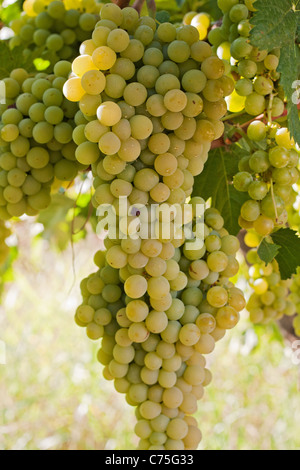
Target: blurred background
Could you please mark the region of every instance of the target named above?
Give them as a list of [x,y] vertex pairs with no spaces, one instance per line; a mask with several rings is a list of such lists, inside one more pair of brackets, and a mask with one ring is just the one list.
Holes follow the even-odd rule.
[[[73,321],[74,312],[80,301],[79,281],[94,270],[93,257],[101,242],[92,234],[62,252],[55,251],[51,242],[37,235],[42,226],[25,220],[16,224],[9,244],[18,246],[18,258],[14,261],[13,278],[5,285],[0,308],[0,339],[6,345],[6,364],[0,365],[0,450],[37,450],[134,449],[137,441],[132,432],[135,422],[134,411],[126,404],[125,399],[114,391],[113,384],[102,378],[102,367],[96,360],[98,342],[92,343]],[[293,364],[291,343],[283,338],[277,327],[255,327],[249,324],[245,316],[235,330],[219,343],[209,360],[214,379],[200,403],[196,417],[204,437],[199,449],[265,450],[300,450],[300,368]]]

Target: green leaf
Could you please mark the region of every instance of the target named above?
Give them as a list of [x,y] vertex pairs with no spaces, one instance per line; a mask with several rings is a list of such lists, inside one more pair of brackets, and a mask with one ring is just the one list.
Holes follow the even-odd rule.
[[31,53],[25,56],[24,53],[24,47],[22,46],[15,47],[13,50],[10,49],[6,41],[0,41],[0,79],[2,79],[9,76],[10,72],[16,68],[23,68],[29,72],[36,72],[35,64],[38,59],[42,59],[44,61],[48,61],[49,65],[55,63],[55,53],[51,52],[44,52],[44,47],[34,49]]
[[212,197],[212,206],[219,210],[224,219],[224,225],[230,234],[236,235],[240,230],[238,220],[240,213],[240,209],[244,202],[249,199],[248,194],[239,192],[231,185],[232,176],[238,172],[238,165],[239,159],[246,153],[237,145],[233,145],[227,150],[222,147],[210,151],[208,160],[205,165],[204,170],[200,175],[195,178],[193,196],[200,196],[206,200]]
[[[182,10],[183,5],[182,6],[182,7],[178,6],[177,0],[156,0],[156,6],[158,11],[160,11],[164,10],[169,12],[179,12]],[[186,0],[183,0],[182,4],[186,4]]]
[[23,51],[23,47],[16,47],[13,52],[9,48],[7,42],[1,40],[0,45],[0,79],[7,77],[14,68],[22,67],[24,60]]
[[258,249],[258,254],[261,260],[265,262],[266,266],[267,265],[272,262],[279,252],[280,246],[273,243],[269,243],[265,237],[260,244],[260,245]]
[[255,5],[257,10],[254,14],[251,22],[254,26],[251,32],[251,43],[261,49],[265,49],[270,51],[275,47],[281,47],[280,60],[278,70],[281,75],[280,82],[284,90],[287,100],[288,122],[290,132],[297,142],[300,143],[300,123],[298,115],[297,106],[299,100],[295,99],[295,88],[294,84],[298,78],[298,68],[300,60],[299,48],[296,42],[297,36],[299,32],[300,14],[299,8],[300,4],[300,0],[256,0]]
[[296,273],[297,269],[300,265],[300,239],[295,231],[288,228],[283,228],[272,234],[271,238],[275,244],[280,246],[279,253],[275,256],[278,263],[281,277],[284,280],[290,279],[292,275]]
[[282,47],[295,41],[297,25],[298,13],[295,11],[300,0],[256,0],[255,5],[256,10],[251,21],[254,26],[251,32],[251,43],[261,49],[266,49],[269,51],[277,47]]
[[222,12],[218,6],[218,4],[217,0],[204,0],[200,3],[204,4],[200,6],[200,11],[209,13],[212,18],[213,21],[216,21],[222,18],[223,15]]
[[75,206],[75,201],[69,198],[65,195],[60,194],[56,194],[52,196],[52,200],[50,206],[46,209],[41,212],[37,218],[37,222],[42,223],[46,229],[50,229],[60,222],[66,219],[69,210]]
[[294,43],[281,49],[280,63],[279,64],[278,70],[281,74],[280,84],[282,85],[287,99],[287,111],[289,131],[299,145],[300,143],[300,121],[299,121],[297,105],[300,104],[300,100],[297,93],[296,87],[299,88],[298,73],[298,66],[300,59],[299,47]]
[[2,7],[1,6],[0,18],[2,22],[8,25],[10,22],[19,16],[21,12],[20,3],[16,1],[17,2],[12,3],[4,8]]

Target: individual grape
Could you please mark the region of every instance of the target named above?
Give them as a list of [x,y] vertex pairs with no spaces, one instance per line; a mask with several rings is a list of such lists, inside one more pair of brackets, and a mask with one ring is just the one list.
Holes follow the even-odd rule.
[[260,205],[257,201],[249,200],[243,204],[243,205],[241,209],[241,216],[247,221],[252,222],[256,220],[259,217],[261,209],[260,210]]
[[138,106],[142,104],[146,101],[147,97],[147,90],[144,85],[141,84],[137,82],[133,82],[126,86],[126,87],[123,94],[125,102],[133,106]]
[[[184,89],[186,92],[195,93],[200,93],[205,87],[207,80],[206,74],[205,74],[203,70],[202,71],[198,70],[190,70],[185,73],[182,78],[182,85]],[[202,68],[204,63],[203,61]],[[209,59],[204,59],[207,60]]]
[[248,192],[249,196],[253,199],[258,201],[264,199],[264,198],[268,193],[269,189],[267,184],[262,181],[254,181],[249,185]]
[[235,188],[239,191],[243,192],[247,192],[249,189],[249,188],[253,181],[253,178],[251,174],[247,172],[239,172],[234,176],[233,183]]
[[265,125],[263,122],[259,121],[253,121],[249,126],[247,130],[247,134],[250,139],[251,140],[255,141],[259,141],[264,140],[267,134],[267,130]]
[[171,60],[177,63],[182,63],[186,61],[189,58],[190,54],[190,49],[188,44],[184,41],[177,40],[173,40],[168,47],[167,52],[170,59]]
[[273,147],[269,152],[269,160],[272,165],[276,168],[283,168],[288,165],[290,156],[289,157],[289,152],[283,147]]
[[81,83],[81,79],[77,77],[73,77],[71,78],[65,82],[63,90],[64,95],[69,101],[74,102],[78,102],[83,96],[86,93]]
[[180,83],[179,79],[175,76],[169,73],[165,73],[158,78],[155,85],[155,89],[157,93],[161,95],[165,95],[168,91],[176,89],[180,90]]
[[254,92],[250,94],[250,95],[246,97],[245,105],[245,109],[247,113],[251,115],[256,116],[264,112],[266,105],[265,98],[261,95],[255,92]]
[[235,60],[238,60],[243,59],[251,54],[253,48],[250,43],[249,43],[247,38],[241,36],[239,37],[233,41],[230,47],[230,52],[232,56]]
[[97,110],[97,117],[101,124],[105,126],[112,126],[116,124],[121,120],[122,114],[120,107],[116,103],[109,101],[107,101],[102,104],[101,104]]

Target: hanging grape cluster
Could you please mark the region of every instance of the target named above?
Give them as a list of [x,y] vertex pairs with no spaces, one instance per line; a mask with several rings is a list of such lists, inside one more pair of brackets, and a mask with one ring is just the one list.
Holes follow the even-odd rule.
[[284,315],[293,316],[296,311],[295,303],[289,295],[289,290],[292,285],[292,280],[283,281],[281,279],[276,260],[266,266],[260,259],[255,248],[247,252],[247,261],[252,265],[249,269],[249,283],[253,291],[247,304],[247,308],[250,314],[250,320],[254,323],[266,324],[272,321],[281,319]]
[[[92,201],[96,209],[103,204],[114,206],[117,216],[118,236],[105,238],[105,252],[96,253],[95,262],[100,269],[82,282],[83,304],[76,310],[75,321],[85,327],[88,337],[94,340],[103,339],[98,358],[104,366],[104,378],[114,381],[116,390],[126,394],[127,403],[137,407],[137,423],[135,431],[140,438],[139,449],[195,449],[202,437],[194,419],[189,416],[197,410],[197,400],[203,396],[203,387],[211,381],[211,374],[205,367],[204,355],[213,351],[216,341],[237,324],[240,312],[245,306],[243,293],[228,280],[238,272],[239,266],[236,257],[240,242],[225,230],[223,218],[214,208],[207,209],[202,217],[197,215],[196,205],[206,205],[201,198],[193,198],[184,214],[184,224],[192,222],[192,230],[196,235],[201,221],[204,228],[201,246],[190,249],[183,228],[175,225],[175,216],[169,223],[170,235],[167,239],[163,234],[164,222],[158,217],[152,222],[150,209],[156,203],[156,211],[178,205],[183,208],[186,200],[193,193],[194,177],[202,172],[212,141],[222,135],[224,126],[220,120],[226,113],[225,97],[233,91],[233,80],[224,74],[224,63],[214,55],[210,46],[199,38],[199,31],[189,24],[177,28],[168,22],[158,25],[150,17],[141,17],[131,8],[119,9],[116,5],[108,4],[101,8],[101,18],[92,34],[92,42],[81,48],[81,55],[73,61],[71,76],[64,86],[64,94],[70,101],[79,102],[82,120],[72,134],[77,145],[76,158],[82,164],[92,166],[95,191]],[[215,96],[210,87],[216,81],[222,89],[222,94]],[[147,226],[147,237],[135,236],[141,224]],[[121,211],[119,201],[126,197],[126,211]]]
[[61,61],[54,65],[54,74],[39,73],[32,77],[23,69],[14,69],[9,77],[4,79],[8,101],[1,116],[0,145],[0,214],[3,219],[25,215],[35,215],[41,210],[46,208],[51,203],[51,187],[55,179],[62,181],[71,181],[77,176],[78,170],[86,168],[77,162],[75,157],[76,145],[72,139],[74,123],[74,118],[78,110],[77,104],[69,102],[63,95],[62,89],[71,69],[70,63],[66,61]]
[[51,2],[26,0],[24,4],[24,14],[19,18],[12,21],[11,27],[15,34],[10,40],[9,45],[12,50],[18,46],[23,46],[25,57],[30,55],[36,49],[42,49],[41,57],[47,59],[54,63],[60,60],[71,60],[78,54],[78,50],[81,43],[90,38],[91,32],[94,28],[98,18],[99,9],[102,6],[94,1],[86,2],[82,1],[78,2],[64,2],[57,0]]

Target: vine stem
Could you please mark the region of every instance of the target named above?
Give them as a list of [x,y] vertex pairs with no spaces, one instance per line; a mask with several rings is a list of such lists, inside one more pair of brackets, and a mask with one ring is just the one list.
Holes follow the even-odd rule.
[[272,177],[270,182],[271,184],[271,194],[272,200],[274,207],[276,222],[278,221],[278,213],[276,205],[275,197],[274,192],[273,180]]
[[112,0],[113,4],[114,3],[122,9],[129,6],[130,0]]
[[[273,102],[275,94],[271,93],[267,111],[268,126],[271,127],[272,123],[273,123],[272,114]],[[278,215],[275,198],[274,191],[273,179],[272,177],[270,181],[271,187],[271,195],[275,213],[276,223],[278,220]]]
[[243,115],[246,114],[245,110],[235,113],[232,113],[228,115],[223,118],[222,119],[223,123],[224,122],[231,119],[235,119],[235,118]]
[[132,7],[138,11],[138,13],[141,13],[142,8],[145,2],[145,0],[135,0],[135,1],[132,6]]
[[273,121],[272,114],[273,102],[275,94],[271,93],[269,102],[268,107],[267,115],[268,121],[268,125],[271,126]]

